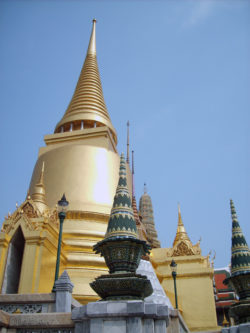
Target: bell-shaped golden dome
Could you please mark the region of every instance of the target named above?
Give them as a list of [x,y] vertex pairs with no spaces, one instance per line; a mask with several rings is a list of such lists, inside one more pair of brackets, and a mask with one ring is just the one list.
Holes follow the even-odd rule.
[[75,91],[67,109],[62,119],[56,126],[55,133],[87,128],[106,126],[110,129],[115,143],[117,143],[117,137],[116,132],[112,124],[105,104],[96,56],[96,20],[93,20],[93,26],[86,57],[78,81]]

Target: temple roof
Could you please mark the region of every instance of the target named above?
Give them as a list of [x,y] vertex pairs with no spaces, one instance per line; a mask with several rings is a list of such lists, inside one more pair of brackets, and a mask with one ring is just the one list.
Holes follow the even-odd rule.
[[80,129],[82,125],[81,122],[84,121],[84,128],[106,126],[111,130],[115,143],[117,143],[117,137],[116,132],[112,124],[104,99],[97,61],[96,54],[96,20],[93,20],[93,26],[86,57],[71,101],[62,119],[56,126],[55,133],[60,132],[62,126],[64,131],[68,131],[71,125],[75,128]]
[[250,251],[247,243],[243,234],[237,218],[236,211],[234,205],[233,200],[230,200],[231,213],[232,219],[232,237],[231,260],[231,276],[234,276],[247,273],[250,273]]

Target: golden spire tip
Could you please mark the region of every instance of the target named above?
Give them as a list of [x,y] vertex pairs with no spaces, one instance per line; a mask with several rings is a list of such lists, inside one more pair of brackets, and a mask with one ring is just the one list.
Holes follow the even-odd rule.
[[183,225],[182,217],[181,216],[180,204],[178,201],[178,225]]
[[96,34],[95,29],[96,31],[95,25],[96,27],[96,21],[97,23],[96,19],[93,19],[93,24],[92,31],[90,39],[88,48],[87,53],[87,54],[96,55]]

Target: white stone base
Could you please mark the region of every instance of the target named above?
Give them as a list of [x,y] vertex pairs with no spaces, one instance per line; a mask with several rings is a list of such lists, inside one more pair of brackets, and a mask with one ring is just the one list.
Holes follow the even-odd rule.
[[232,326],[227,328],[222,328],[221,333],[249,333],[250,331],[250,322],[242,324],[236,326]]
[[149,297],[145,298],[144,302],[148,302],[158,304],[162,304],[166,305],[170,308],[173,309],[173,307],[169,299],[166,295],[164,290],[159,281],[157,277],[153,267],[150,261],[142,260],[141,260],[138,268],[136,272],[139,274],[148,276],[147,277],[151,282],[153,289],[153,293]]
[[79,308],[72,309],[72,319],[75,324],[75,333],[166,333],[169,319],[168,312],[168,307],[164,305],[149,303],[142,301],[98,301],[100,302],[89,303]]

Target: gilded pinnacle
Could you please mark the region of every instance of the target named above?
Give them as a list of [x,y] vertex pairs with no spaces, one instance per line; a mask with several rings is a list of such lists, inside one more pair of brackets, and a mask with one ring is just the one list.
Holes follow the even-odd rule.
[[96,56],[96,20],[93,20],[93,25],[85,60],[72,98],[64,115],[60,122],[56,126],[55,133],[60,133],[78,130],[100,127],[104,126],[108,127],[111,132],[115,144],[117,144],[117,137],[116,132],[111,122],[104,99],[99,71]]
[[191,242],[188,236],[183,223],[181,215],[180,205],[178,202],[178,223],[177,230],[174,242],[173,243],[173,247],[180,241],[182,240],[191,243]]
[[98,22],[94,19],[93,18],[93,23],[91,36],[90,39],[88,48],[87,53],[88,54],[96,55],[96,22]]
[[42,167],[40,177],[40,178],[37,184],[40,184],[44,186],[44,173],[45,163],[43,160]]
[[35,203],[36,202],[38,207],[41,212],[47,207],[45,196],[44,176],[44,172],[45,164],[43,161],[39,179],[34,188],[34,190],[31,196],[31,197]]

